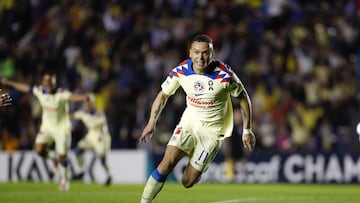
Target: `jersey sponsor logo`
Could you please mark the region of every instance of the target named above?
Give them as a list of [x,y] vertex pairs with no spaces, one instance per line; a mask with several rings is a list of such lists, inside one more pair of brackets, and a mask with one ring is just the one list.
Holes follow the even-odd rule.
[[58,109],[54,108],[48,106],[42,105],[43,110],[46,111],[53,112],[57,112],[57,110]]
[[209,99],[205,100],[201,99],[188,96],[187,99],[188,97],[188,104],[192,106],[203,108],[207,108],[214,107],[215,105],[215,101],[214,99],[210,99],[209,101]]

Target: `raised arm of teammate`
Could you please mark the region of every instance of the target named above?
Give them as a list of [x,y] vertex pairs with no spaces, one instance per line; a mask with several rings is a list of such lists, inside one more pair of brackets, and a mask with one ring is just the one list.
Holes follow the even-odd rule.
[[24,92],[29,92],[30,89],[30,85],[26,84],[27,83],[18,82],[10,80],[3,78],[1,78],[1,84],[5,86],[9,86],[14,88],[19,91]]

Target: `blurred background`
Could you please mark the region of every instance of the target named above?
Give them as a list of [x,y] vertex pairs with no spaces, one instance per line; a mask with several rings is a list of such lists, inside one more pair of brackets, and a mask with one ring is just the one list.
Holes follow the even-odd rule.
[[[150,144],[139,145],[137,140],[148,118],[151,103],[169,71],[181,61],[188,58],[188,42],[198,33],[208,34],[214,41],[216,58],[229,64],[239,76],[252,98],[254,115],[254,131],[257,137],[256,153],[313,153],[360,154],[359,137],[356,132],[356,126],[360,119],[360,95],[358,90],[360,86],[360,0],[354,0],[198,0],[103,0],[0,0],[0,76],[14,80],[36,85],[42,69],[51,68],[57,71],[59,86],[81,93],[93,92],[96,96],[96,106],[106,113],[112,139],[112,149],[145,149],[156,156],[161,154],[185,106],[185,97],[181,90],[170,99],[158,123],[157,134]],[[40,122],[41,108],[33,96],[10,89],[13,100],[13,106],[0,109],[0,149],[4,151],[31,150]],[[222,155],[244,157],[239,137],[241,133],[241,118],[238,106],[235,102],[235,117],[234,144],[227,143],[223,146]],[[80,123],[74,122],[73,145],[83,136],[84,128]],[[75,104],[71,104],[71,111],[80,107]]]

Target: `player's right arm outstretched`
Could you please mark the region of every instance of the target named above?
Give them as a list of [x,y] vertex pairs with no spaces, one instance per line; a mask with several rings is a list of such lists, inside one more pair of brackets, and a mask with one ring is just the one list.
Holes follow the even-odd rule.
[[240,106],[242,114],[243,122],[243,130],[242,139],[245,150],[246,149],[250,151],[253,151],[255,147],[256,143],[256,138],[254,134],[251,129],[252,119],[252,108],[250,98],[246,90],[243,90],[239,96],[240,102]]
[[156,124],[159,117],[163,109],[164,108],[169,97],[170,96],[166,94],[161,90],[157,95],[154,101],[153,102],[151,109],[150,117],[147,124],[144,129],[139,140],[140,143],[146,143],[146,137],[149,136],[150,136],[150,140],[154,134],[156,128]]
[[30,88],[30,86],[29,85],[25,83],[17,82],[3,78],[1,78],[1,84],[3,85],[12,87],[19,91],[24,92],[29,92]]

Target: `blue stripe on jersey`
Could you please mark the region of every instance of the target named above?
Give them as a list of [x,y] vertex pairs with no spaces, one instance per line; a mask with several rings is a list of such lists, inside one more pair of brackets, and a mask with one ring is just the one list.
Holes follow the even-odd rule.
[[[232,73],[229,67],[220,61],[214,60],[209,65],[211,70],[210,73],[203,74],[206,76],[214,80],[217,79],[221,79],[221,82],[230,82],[230,79],[232,75]],[[175,77],[179,77],[179,75],[182,75],[187,76],[197,74],[193,71],[192,66],[193,64],[191,59],[188,59],[182,62],[169,73],[169,78]]]
[[182,62],[169,73],[170,78],[175,77],[179,77],[179,74],[181,74],[186,76],[195,74],[191,67],[192,67],[192,61],[189,59]]
[[209,66],[211,66],[211,69],[216,71],[213,71],[209,73],[205,74],[207,76],[213,79],[223,79],[222,83],[225,79],[226,82],[229,82],[232,74],[230,70],[230,68],[228,68],[228,66],[223,63],[219,61],[214,60]]

